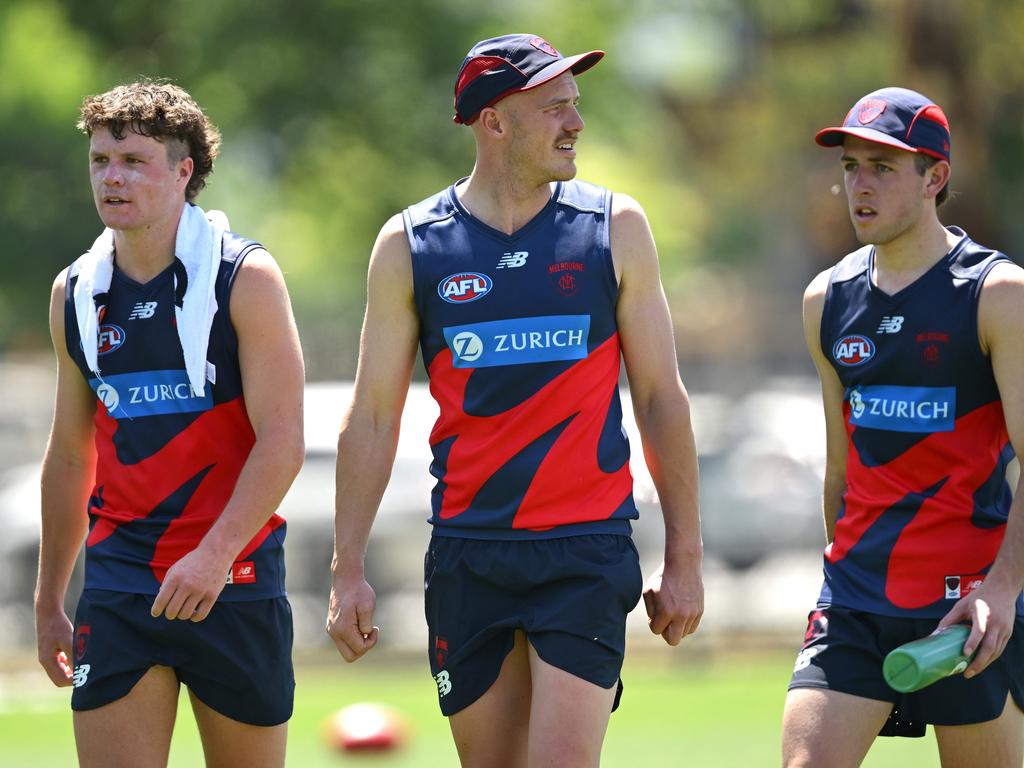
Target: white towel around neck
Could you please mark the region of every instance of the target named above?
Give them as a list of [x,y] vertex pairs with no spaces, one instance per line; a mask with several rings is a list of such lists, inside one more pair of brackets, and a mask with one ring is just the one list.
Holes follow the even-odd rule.
[[[181,307],[175,306],[176,325],[191,388],[199,397],[204,395],[207,376],[207,351],[212,321],[218,307],[215,294],[216,279],[221,259],[222,236],[229,227],[226,215],[219,211],[204,212],[198,205],[186,204],[180,218],[176,235],[175,256],[184,265],[188,282]],[[78,328],[87,364],[91,371],[101,378],[98,356],[99,319],[94,297],[109,290],[113,273],[114,255],[114,232],[108,228],[102,232],[88,252],[79,257],[69,271],[69,279],[77,273],[78,277],[73,293]]]

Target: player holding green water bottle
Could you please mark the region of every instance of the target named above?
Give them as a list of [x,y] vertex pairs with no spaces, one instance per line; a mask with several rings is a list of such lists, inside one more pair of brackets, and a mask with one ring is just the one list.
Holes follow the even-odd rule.
[[[943,767],[1020,768],[1024,759],[1024,605],[1020,597],[1024,574],[1024,485],[1013,500],[1005,480],[1006,465],[1024,441],[1024,272],[1004,255],[973,242],[960,228],[942,226],[935,208],[945,200],[950,176],[950,131],[942,109],[916,91],[885,87],[858,100],[841,125],[817,133],[818,144],[839,147],[850,216],[861,247],[814,279],[803,297],[806,339],[821,380],[827,432],[827,458],[823,497],[827,539],[823,587],[795,666],[785,709],[782,747],[785,766],[859,766],[877,735],[923,735],[928,722],[934,726]],[[886,683],[882,659],[897,647],[961,623],[972,625],[965,643],[953,649],[972,659],[963,674],[945,677],[918,691],[902,694]],[[922,681],[905,648],[890,661],[890,678],[909,691]],[[945,634],[924,644],[930,646],[950,638]]]

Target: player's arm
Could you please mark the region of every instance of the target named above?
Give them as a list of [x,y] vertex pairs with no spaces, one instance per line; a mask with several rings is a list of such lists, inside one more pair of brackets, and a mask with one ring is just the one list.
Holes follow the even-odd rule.
[[611,246],[619,282],[619,298],[616,317],[635,415],[646,461],[659,495],[665,526],[665,559],[645,585],[644,598],[652,633],[659,634],[671,645],[677,645],[683,637],[697,630],[703,611],[704,602],[701,566],[703,551],[700,527],[697,455],[691,422],[689,398],[679,375],[670,313],[660,278],[657,251],[647,218],[639,204],[627,195],[615,195],[611,223]]
[[389,479],[397,447],[401,417],[415,360],[419,323],[413,299],[413,281],[410,253],[401,216],[396,214],[381,230],[372,252],[368,272],[367,305],[361,335],[359,360],[352,403],[344,418],[339,436],[336,481],[335,551],[332,566],[332,584],[326,629],[345,661],[354,662],[376,644],[379,630],[372,625],[376,596],[364,576],[364,559],[371,527]]
[[35,617],[39,661],[52,681],[59,686],[71,685],[72,625],[64,611],[64,598],[75,561],[87,531],[87,505],[89,490],[94,477],[95,459],[93,418],[96,398],[67,351],[64,327],[65,270],[54,282],[51,295],[49,316],[50,332],[57,360],[57,377],[54,418],[42,467],[41,498],[41,531],[38,575],[35,596]]
[[[1002,653],[1014,629],[1016,599],[1024,586],[1024,473],[1017,484],[1000,550],[981,587],[960,600],[941,621],[939,628],[965,621],[972,623],[972,630],[964,646],[964,653],[969,655],[977,649],[977,655],[964,673],[967,678],[979,673]],[[1005,263],[994,266],[983,284],[978,312],[979,339],[983,349],[988,353],[1001,399],[1010,441],[1018,455],[1024,450],[1024,312],[1024,270],[1013,264]]]
[[823,353],[820,332],[824,302],[831,270],[826,270],[818,275],[806,289],[803,299],[803,320],[806,343],[820,379],[826,430],[826,462],[823,492],[823,509],[826,543],[830,544],[834,538],[836,521],[846,487],[846,466],[848,443],[843,414],[844,389],[837,375]]
[[255,441],[224,510],[196,548],[179,560],[168,570],[152,608],[152,615],[198,621],[205,619],[223,589],[233,561],[277,509],[304,460],[303,411],[304,368],[300,344],[283,275],[271,255],[260,248],[249,253],[236,275],[230,302],[230,317],[237,336],[242,390]]

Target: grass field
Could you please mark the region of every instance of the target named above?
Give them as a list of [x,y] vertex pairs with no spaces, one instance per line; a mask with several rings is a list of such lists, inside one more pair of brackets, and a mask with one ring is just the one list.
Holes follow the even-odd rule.
[[[688,768],[759,768],[779,765],[779,722],[793,655],[779,652],[718,653],[708,658],[695,658],[694,652],[662,650],[632,654],[624,671],[625,692],[621,709],[612,716],[604,751],[604,767],[681,766]],[[447,724],[437,710],[435,685],[419,659],[368,658],[352,666],[327,658],[298,665],[295,715],[291,721],[287,765],[293,768],[398,768],[458,766]],[[6,768],[62,768],[76,764],[67,694],[46,685],[42,670],[28,670],[0,675],[0,764]],[[334,752],[327,747],[321,733],[324,719],[333,711],[349,703],[368,700],[387,703],[407,717],[413,734],[404,748],[388,755],[355,757]],[[931,731],[925,739],[879,739],[864,764],[868,768],[938,766],[938,758]],[[199,740],[184,693],[169,762],[174,768],[194,768],[203,764]]]

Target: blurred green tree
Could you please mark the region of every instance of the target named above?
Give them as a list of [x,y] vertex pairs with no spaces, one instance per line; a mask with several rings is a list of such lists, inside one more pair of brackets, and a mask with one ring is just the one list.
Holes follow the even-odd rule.
[[691,382],[712,384],[722,370],[809,369],[800,339],[799,294],[808,279],[853,246],[843,199],[829,191],[841,178],[834,154],[814,148],[813,131],[840,119],[856,98],[874,88],[897,83],[923,91],[945,106],[953,126],[955,191],[946,219],[966,226],[977,239],[1013,253],[1024,247],[1024,219],[1018,215],[1024,169],[1024,2],[934,0],[593,0],[564,3],[522,2],[303,0],[254,4],[240,0],[179,0],[173,3],[102,3],[95,0],[7,0],[0,9],[0,130],[6,150],[0,162],[0,239],[7,253],[0,291],[0,352],[46,348],[46,291],[55,274],[88,247],[99,228],[87,186],[85,140],[73,129],[81,97],[142,76],[170,78],[192,92],[224,132],[224,151],[200,205],[225,209],[237,230],[265,242],[287,272],[312,379],[353,375],[368,255],[379,226],[392,214],[472,170],[470,132],[450,123],[453,76],[473,41],[507,31],[536,31],[567,52],[599,47],[610,52],[604,63],[581,81],[586,128],[580,146],[580,176],[636,196],[647,209],[658,240],[681,353]]

